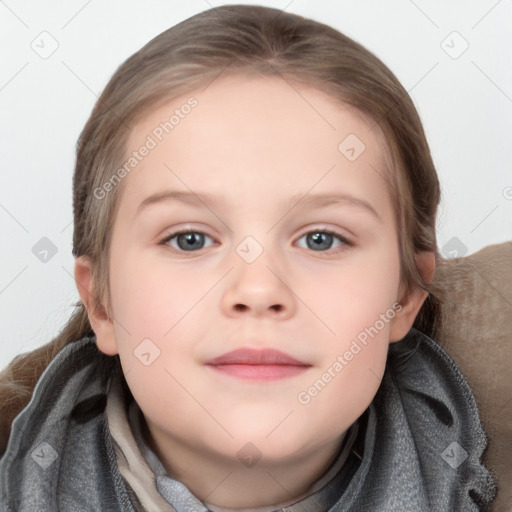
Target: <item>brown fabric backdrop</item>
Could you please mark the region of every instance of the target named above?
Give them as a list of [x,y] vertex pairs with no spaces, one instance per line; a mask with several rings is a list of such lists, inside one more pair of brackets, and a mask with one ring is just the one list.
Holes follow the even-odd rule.
[[441,307],[440,327],[436,339],[456,362],[472,389],[478,405],[484,429],[489,437],[489,446],[485,454],[484,462],[494,475],[498,486],[498,493],[492,512],[512,512],[512,241],[500,244],[490,245],[471,255],[442,262],[436,271],[434,281],[441,290],[441,297],[444,302]]

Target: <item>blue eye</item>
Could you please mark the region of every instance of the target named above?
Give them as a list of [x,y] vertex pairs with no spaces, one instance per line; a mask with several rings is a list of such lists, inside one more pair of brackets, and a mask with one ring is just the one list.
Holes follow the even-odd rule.
[[203,249],[202,244],[204,244],[205,237],[212,239],[208,236],[203,233],[194,231],[183,231],[179,232],[173,233],[163,239],[160,243],[162,245],[166,244],[176,238],[178,248],[171,244],[173,248],[187,252],[190,252],[189,249],[193,251]]
[[327,252],[323,249],[327,250],[331,249],[332,243],[337,240],[340,244],[341,248],[332,252],[336,253],[341,252],[347,246],[352,246],[353,244],[343,236],[335,232],[326,230],[313,230],[315,231],[310,231],[298,239],[300,240],[306,236],[306,248],[310,248],[314,251]]

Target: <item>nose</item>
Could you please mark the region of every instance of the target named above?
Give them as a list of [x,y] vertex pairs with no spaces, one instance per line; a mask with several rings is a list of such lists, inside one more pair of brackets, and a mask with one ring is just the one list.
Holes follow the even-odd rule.
[[240,259],[234,262],[234,269],[227,275],[228,283],[223,293],[221,306],[225,315],[232,317],[248,316],[255,317],[268,317],[283,320],[289,318],[294,314],[296,306],[296,298],[287,281],[285,271],[277,269],[264,252],[255,262],[248,263]]

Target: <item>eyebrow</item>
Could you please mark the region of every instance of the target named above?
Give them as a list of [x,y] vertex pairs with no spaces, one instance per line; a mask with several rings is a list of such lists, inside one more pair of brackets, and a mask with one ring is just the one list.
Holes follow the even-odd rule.
[[[300,193],[292,195],[284,206],[288,211],[299,205],[303,206],[312,206],[321,207],[339,204],[350,204],[370,213],[382,222],[381,218],[377,212],[370,203],[361,198],[345,193],[316,194],[308,193]],[[210,207],[221,209],[225,206],[226,202],[223,197],[215,196],[208,193],[197,193],[189,191],[171,190],[166,190],[151,195],[144,199],[138,206],[136,212],[136,217],[150,205],[164,202],[177,201],[197,206],[202,204],[208,208]]]

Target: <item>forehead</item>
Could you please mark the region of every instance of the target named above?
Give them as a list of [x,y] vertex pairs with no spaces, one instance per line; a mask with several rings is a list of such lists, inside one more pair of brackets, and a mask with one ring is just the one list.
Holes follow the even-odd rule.
[[[339,137],[349,128],[362,138],[378,138],[380,146],[385,145],[385,139],[377,123],[357,109],[310,85],[300,84],[288,78],[261,76],[246,76],[242,74],[231,74],[216,79],[205,86],[170,100],[165,104],[140,116],[128,139],[128,147],[133,147],[144,141],[143,137],[154,131],[158,139],[159,124],[171,121],[171,127],[173,138],[191,130],[188,126],[192,123],[195,134],[201,137],[200,122],[207,130],[212,120],[219,129],[229,124],[235,131],[241,128],[240,136],[250,131],[268,133],[273,129],[281,134],[275,142],[281,142],[301,133],[313,138],[327,137],[327,143],[330,136]],[[192,98],[196,104],[192,109],[188,106]],[[192,121],[182,122],[190,115]],[[171,134],[164,130],[163,136]]]
[[377,125],[357,110],[335,99],[318,89],[287,81],[279,77],[249,77],[236,75],[219,78],[205,88],[183,95],[152,111],[136,124],[127,143],[127,157],[151,141],[152,148],[137,164],[123,184],[129,197],[135,201],[170,185],[206,191],[225,196],[229,191],[254,190],[264,181],[274,193],[286,195],[293,189],[295,194],[313,189],[318,192],[340,184],[353,188],[352,192],[361,192],[366,184],[375,189],[370,195],[380,194],[385,186],[384,176],[385,140]]

